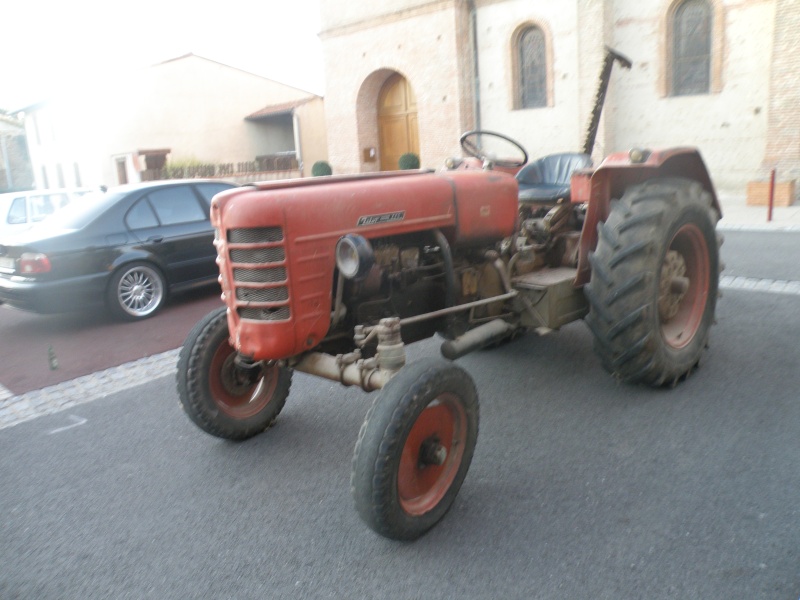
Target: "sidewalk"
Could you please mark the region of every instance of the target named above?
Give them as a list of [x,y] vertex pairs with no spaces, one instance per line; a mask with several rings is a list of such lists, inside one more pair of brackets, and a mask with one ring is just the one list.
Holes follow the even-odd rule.
[[795,231],[800,232],[800,202],[788,207],[774,207],[771,221],[767,221],[768,211],[768,206],[750,206],[746,204],[746,197],[737,195],[718,193],[723,215],[717,226],[718,230],[767,231]]
[[[39,390],[14,397],[0,385],[0,430],[37,417],[62,411],[106,396],[112,393],[133,387],[144,381],[167,375],[174,375],[179,350],[176,349]],[[747,206],[744,196],[719,193],[723,216],[717,227],[721,231],[753,231],[800,232],[800,203],[787,207],[774,207],[772,222],[767,221],[767,206]],[[791,282],[738,278],[731,281],[721,281],[721,287],[739,288],[797,294],[800,289],[800,282]]]

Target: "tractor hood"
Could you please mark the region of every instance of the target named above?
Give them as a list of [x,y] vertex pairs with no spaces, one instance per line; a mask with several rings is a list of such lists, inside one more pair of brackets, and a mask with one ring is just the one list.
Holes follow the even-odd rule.
[[328,333],[331,315],[336,243],[349,232],[374,239],[439,229],[453,246],[489,245],[513,234],[517,218],[517,181],[509,174],[494,171],[460,170],[455,171],[409,171],[338,177],[327,177],[258,184],[222,192],[213,198],[210,218],[217,231],[215,240],[224,298],[229,307],[228,316],[232,344],[240,352],[257,360],[289,358],[312,348]]

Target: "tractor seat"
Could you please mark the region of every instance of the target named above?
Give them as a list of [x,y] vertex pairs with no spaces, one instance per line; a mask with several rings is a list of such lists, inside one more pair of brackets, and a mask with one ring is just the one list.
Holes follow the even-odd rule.
[[570,191],[570,179],[573,172],[577,170],[592,167],[592,161],[590,155],[578,153],[563,153],[545,156],[524,166],[516,175],[519,187],[519,202],[524,203],[553,203],[562,198],[569,199]]

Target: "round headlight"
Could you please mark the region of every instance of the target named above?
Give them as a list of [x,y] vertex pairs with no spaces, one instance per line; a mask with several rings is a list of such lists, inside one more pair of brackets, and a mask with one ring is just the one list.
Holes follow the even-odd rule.
[[353,234],[347,234],[341,238],[337,243],[335,253],[337,266],[342,276],[348,279],[361,279],[366,276],[374,264],[375,260],[372,248],[368,240],[359,235]]
[[632,163],[643,163],[648,159],[650,155],[650,151],[646,149],[642,148],[632,148],[629,153],[629,157]]

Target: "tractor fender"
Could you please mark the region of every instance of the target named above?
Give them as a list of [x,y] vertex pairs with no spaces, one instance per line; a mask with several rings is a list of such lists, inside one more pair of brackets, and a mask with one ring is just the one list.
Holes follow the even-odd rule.
[[[572,201],[588,202],[588,208],[581,236],[578,260],[578,273],[574,284],[582,285],[588,282],[590,276],[589,253],[595,249],[598,239],[597,226],[606,220],[609,214],[611,201],[622,196],[627,188],[655,178],[680,177],[698,182],[711,196],[713,208],[721,215],[721,208],[710,176],[698,149],[693,147],[678,147],[651,151],[639,150],[640,160],[636,161],[631,158],[635,151],[610,154],[593,173],[577,173],[573,182],[573,188],[584,189],[585,193],[574,195]],[[585,178],[583,184],[579,181],[581,177]]]

